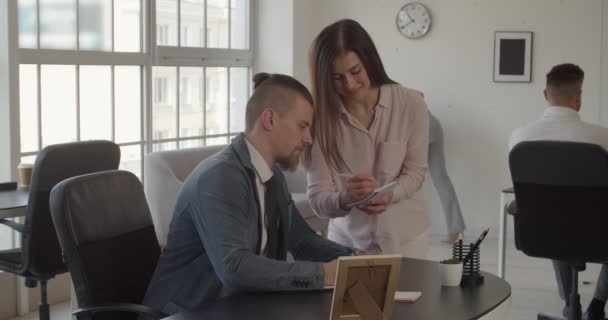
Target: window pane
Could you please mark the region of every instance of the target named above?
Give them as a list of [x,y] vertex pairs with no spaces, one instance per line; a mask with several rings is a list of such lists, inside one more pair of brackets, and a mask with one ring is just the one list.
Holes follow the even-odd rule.
[[200,136],[204,135],[203,128],[203,96],[204,85],[203,72],[203,68],[191,67],[180,67],[180,137],[187,137]]
[[141,52],[141,23],[140,14],[141,16],[140,0],[121,0],[119,1],[114,1],[114,51],[119,52]]
[[18,13],[19,35],[19,47],[24,48],[37,48],[37,38],[37,13],[36,0],[19,0],[18,5]]
[[249,94],[249,75],[248,68],[231,68],[230,73],[230,132],[242,132],[245,128],[245,113],[246,105]]
[[40,6],[40,47],[44,49],[76,49],[76,0],[39,0]]
[[157,0],[156,5],[157,9],[156,14],[156,31],[157,45],[166,46],[177,46],[177,0]]
[[249,49],[249,0],[231,0],[231,48],[238,49]]
[[205,0],[183,0],[181,3],[181,20],[180,45],[186,47],[204,47],[205,43],[204,35],[205,36],[204,6]]
[[188,140],[180,141],[180,149],[193,148],[203,147],[204,145],[203,140],[201,139],[191,139],[193,140]]
[[228,133],[227,94],[228,93],[227,86],[227,68],[206,68],[206,132],[208,135]]
[[174,67],[155,67],[153,70],[153,108],[152,112],[153,122],[152,126],[153,132],[153,140],[158,140],[162,139],[175,138],[177,130],[176,123],[177,118],[176,105],[176,73],[177,69]]
[[111,78],[111,66],[80,66],[80,120],[81,140],[103,139],[108,140],[112,140],[112,125],[111,102],[112,89]]
[[228,26],[229,20],[228,16],[229,12],[229,0],[207,0],[207,42],[208,40],[207,46],[213,48],[228,48],[228,32],[229,28]]
[[115,119],[115,141],[119,143],[141,141],[141,73],[141,66],[116,66],[114,71]]
[[176,150],[176,142],[168,142],[166,143],[157,143],[153,144],[153,152],[162,151]]
[[141,159],[141,145],[133,145],[129,146],[120,146],[121,152],[121,160],[119,165],[119,169],[129,171],[136,175],[140,180],[142,176]]
[[76,68],[72,65],[41,65],[41,101],[42,123],[42,145],[45,146],[52,144],[76,141]]
[[31,155],[33,156],[22,156],[20,162],[26,164],[35,164],[35,161],[37,157],[36,155]]
[[111,51],[111,44],[112,38],[111,34],[112,4],[112,0],[79,0],[79,15],[78,19],[79,23],[79,49],[86,50]]
[[11,249],[12,247],[12,237],[13,233],[11,228],[7,228],[3,226],[3,228],[0,228],[0,250],[4,250]]
[[38,150],[38,84],[37,65],[20,65],[19,69],[20,103],[20,128],[21,152],[30,152]]
[[219,145],[223,145],[228,143],[228,137],[218,137],[214,138],[207,138],[206,141],[206,146]]

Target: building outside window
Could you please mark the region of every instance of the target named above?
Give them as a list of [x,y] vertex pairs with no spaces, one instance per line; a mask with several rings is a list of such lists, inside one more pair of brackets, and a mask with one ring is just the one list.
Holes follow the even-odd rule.
[[[16,35],[8,44],[16,59],[7,76],[18,99],[11,103],[12,112],[19,113],[19,126],[10,133],[13,140],[19,142],[19,161],[33,163],[38,152],[47,145],[75,141],[102,139],[115,141],[121,148],[120,168],[134,172],[139,178],[143,177],[143,157],[148,152],[226,143],[244,129],[244,107],[250,91],[250,72],[253,54],[250,43],[251,33],[251,0],[17,0],[8,4],[9,14],[17,18],[9,25],[9,33]],[[7,246],[4,231],[0,229],[0,248]]]

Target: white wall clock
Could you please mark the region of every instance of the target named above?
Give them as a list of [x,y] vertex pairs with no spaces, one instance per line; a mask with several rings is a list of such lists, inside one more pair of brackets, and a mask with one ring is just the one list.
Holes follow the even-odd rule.
[[432,19],[428,8],[419,2],[409,2],[402,7],[399,11],[396,18],[396,26],[400,33],[406,37],[412,39],[420,38],[426,35],[430,30]]

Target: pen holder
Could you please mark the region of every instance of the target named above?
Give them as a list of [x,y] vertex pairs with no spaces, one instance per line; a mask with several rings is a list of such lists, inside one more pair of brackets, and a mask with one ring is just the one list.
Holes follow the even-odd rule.
[[[471,286],[479,284],[484,281],[484,277],[480,273],[480,253],[478,247],[473,253],[471,258],[463,265],[463,272],[462,279],[460,285],[464,287],[465,286]],[[463,244],[461,240],[454,243],[452,247],[452,258],[460,259],[462,262],[472,249],[473,244]]]

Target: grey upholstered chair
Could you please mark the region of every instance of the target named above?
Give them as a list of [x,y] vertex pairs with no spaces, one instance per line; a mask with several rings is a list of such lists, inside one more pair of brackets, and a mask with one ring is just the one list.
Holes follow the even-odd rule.
[[90,174],[68,179],[58,184],[51,193],[51,208],[53,220],[64,255],[65,261],[73,281],[79,309],[72,313],[80,319],[108,320],[135,319],[141,314],[155,318],[166,316],[160,312],[141,304],[160,255],[160,249],[141,183],[137,177],[130,172],[117,170]]
[[[195,148],[156,152],[145,155],[144,162],[144,180],[145,192],[150,208],[157,236],[161,247],[165,246],[169,229],[170,220],[176,203],[178,193],[184,182],[197,165],[208,157],[224,149],[227,145],[218,145]],[[322,233],[327,227],[329,220],[317,216],[309,205],[306,193],[306,172],[300,167],[296,172],[285,172],[286,180],[296,206],[309,225],[316,231]]]
[[194,148],[148,153],[144,158],[144,179],[145,193],[147,198],[159,243],[163,248],[166,243],[172,213],[176,203],[178,193],[187,178],[195,167],[202,161],[208,157],[222,150],[227,145],[218,145],[198,148]]
[[67,272],[61,256],[61,252],[56,233],[51,218],[49,207],[49,194],[55,185],[66,178],[89,173],[117,169],[120,161],[120,149],[115,143],[108,141],[86,141],[52,145],[46,147],[40,151],[36,159],[33,170],[25,222],[21,224],[6,220],[0,219],[0,223],[12,228],[21,234],[22,248],[0,251],[0,270],[16,274],[26,278],[25,284],[29,287],[35,287],[40,281],[41,299],[39,310],[39,318],[45,320],[50,318],[46,292],[47,281],[56,275]]

